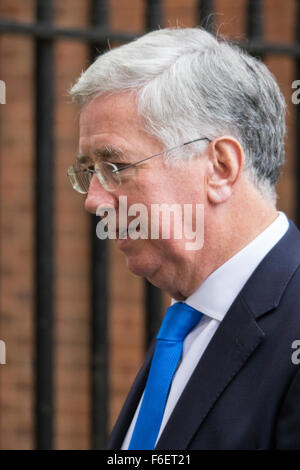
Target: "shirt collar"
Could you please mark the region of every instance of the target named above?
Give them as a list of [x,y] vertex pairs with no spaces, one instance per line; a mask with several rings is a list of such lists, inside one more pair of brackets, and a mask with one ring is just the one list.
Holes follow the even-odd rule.
[[[237,253],[212,273],[199,287],[194,293],[185,300],[188,305],[221,322],[233,302],[258,265],[266,255],[282,237],[288,229],[289,223],[287,217],[283,212],[279,212],[278,217],[261,233],[245,247]],[[172,304],[177,301],[172,299]]]

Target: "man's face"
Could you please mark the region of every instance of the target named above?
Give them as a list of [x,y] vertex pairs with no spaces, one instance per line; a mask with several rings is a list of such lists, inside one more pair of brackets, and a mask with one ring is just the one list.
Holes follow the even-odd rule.
[[[194,159],[190,162],[185,161],[179,165],[169,167],[165,166],[162,155],[149,160],[135,167],[119,172],[123,183],[113,192],[109,192],[102,187],[96,175],[93,176],[85,203],[85,207],[89,212],[96,213],[98,207],[114,207],[116,211],[118,228],[118,216],[121,209],[120,202],[120,196],[127,197],[127,209],[133,204],[139,203],[144,205],[147,211],[148,239],[133,239],[129,236],[125,239],[117,239],[116,243],[126,256],[129,268],[133,273],[146,278],[155,285],[170,291],[176,289],[176,278],[184,274],[188,277],[189,269],[191,276],[195,259],[195,251],[186,250],[186,240],[184,235],[179,239],[174,239],[174,229],[171,218],[170,238],[166,239],[161,239],[161,231],[159,239],[151,239],[151,213],[154,204],[166,204],[170,206],[174,204],[183,209],[183,204],[192,204],[194,214],[195,204],[204,204],[204,189],[205,157]],[[143,129],[141,119],[137,116],[135,100],[127,94],[117,95],[97,98],[89,103],[82,109],[80,117],[80,135],[79,150],[80,154],[87,155],[93,160],[100,158],[115,163],[128,164],[136,162],[165,149],[154,137],[148,135]],[[99,156],[99,151],[105,147],[114,148],[123,153],[122,157],[111,157],[107,160],[107,155]],[[137,216],[130,215],[127,220],[128,223]]]

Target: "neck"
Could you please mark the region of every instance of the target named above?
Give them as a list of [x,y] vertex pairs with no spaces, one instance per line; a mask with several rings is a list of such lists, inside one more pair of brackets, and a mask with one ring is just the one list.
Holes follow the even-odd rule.
[[[180,270],[175,279],[180,279],[169,291],[170,295],[177,300],[184,300],[194,292],[210,274],[246,246],[261,233],[277,218],[278,214],[275,205],[256,195],[251,199],[248,193],[248,197],[239,203],[235,208],[231,207],[227,209],[219,207],[206,216],[205,223],[205,231],[204,246],[193,258],[188,260],[185,266],[181,266]],[[191,262],[193,263],[194,269],[190,270]]]

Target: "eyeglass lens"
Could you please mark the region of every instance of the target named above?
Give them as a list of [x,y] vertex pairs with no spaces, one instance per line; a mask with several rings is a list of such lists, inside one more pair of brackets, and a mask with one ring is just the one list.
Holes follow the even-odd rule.
[[90,182],[93,176],[93,173],[88,171],[87,169],[82,169],[79,164],[75,163],[75,164],[68,168],[68,175],[71,183],[74,189],[78,192],[82,194],[87,194],[87,193],[89,189]]
[[97,162],[95,165],[95,171],[83,167],[78,161],[75,164],[68,168],[68,175],[71,183],[74,189],[78,192],[82,194],[87,194],[89,190],[90,183],[95,172],[98,178],[98,179],[105,189],[109,191],[114,191],[121,183],[120,177],[118,173],[112,171],[117,169],[116,165],[108,162]]

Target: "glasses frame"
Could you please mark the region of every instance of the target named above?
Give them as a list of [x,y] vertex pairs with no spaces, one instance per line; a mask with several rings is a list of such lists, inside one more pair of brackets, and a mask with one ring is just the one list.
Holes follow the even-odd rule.
[[[68,168],[68,173],[71,168],[73,173],[90,172],[88,173],[96,174],[100,183],[107,191],[111,192],[116,191],[117,187],[121,186],[122,182],[121,176],[118,174],[122,171],[129,169],[129,168],[137,166],[142,163],[153,158],[180,148],[198,141],[205,140],[212,142],[212,140],[206,137],[203,137],[188,141],[184,143],[164,150],[158,153],[145,158],[136,162],[118,168],[117,164],[110,162],[101,162],[107,164],[113,167],[112,174],[115,173],[119,176],[119,185],[114,189],[107,189],[102,182],[99,177],[99,169],[98,171],[94,169],[88,168],[81,170],[75,170],[73,165]],[[78,192],[74,187],[72,184],[73,189]],[[102,180],[103,178],[102,174],[101,176]],[[81,194],[87,194],[88,192]]]
[[149,160],[153,158],[169,152],[180,148],[186,145],[199,141],[204,140],[208,140],[210,143],[212,140],[206,137],[201,137],[184,143],[164,150],[158,153],[151,156],[145,158],[137,162],[130,164],[124,166],[119,169],[115,170],[113,170],[113,173],[122,171],[127,169],[131,167],[134,167],[145,161]]

